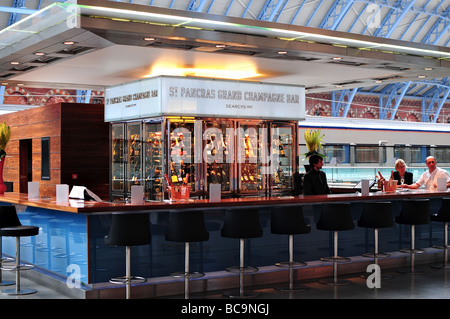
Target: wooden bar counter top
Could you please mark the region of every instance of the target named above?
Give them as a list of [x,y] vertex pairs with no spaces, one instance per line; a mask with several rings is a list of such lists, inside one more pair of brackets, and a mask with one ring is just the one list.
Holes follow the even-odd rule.
[[29,206],[75,213],[97,213],[148,210],[170,210],[200,208],[206,209],[211,208],[247,206],[264,206],[277,205],[300,204],[318,204],[330,202],[377,200],[387,200],[412,198],[443,197],[450,196],[449,190],[443,192],[433,191],[419,190],[399,190],[394,193],[374,192],[364,196],[359,193],[342,193],[326,195],[320,195],[273,197],[258,197],[226,198],[214,203],[208,199],[191,199],[184,201],[174,202],[166,200],[164,201],[148,201],[140,205],[135,205],[130,203],[116,202],[100,202],[71,199],[66,203],[57,203],[55,197],[49,197],[29,198],[28,194],[8,192],[0,196],[0,201],[6,203]]

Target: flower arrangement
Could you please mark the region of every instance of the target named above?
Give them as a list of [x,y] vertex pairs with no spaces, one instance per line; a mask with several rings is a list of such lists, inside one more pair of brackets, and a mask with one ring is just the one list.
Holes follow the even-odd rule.
[[11,134],[11,128],[4,122],[0,124],[0,159],[7,155],[6,154],[5,149],[9,141]]
[[304,154],[306,158],[307,158],[312,155],[316,154],[322,157],[326,157],[325,156],[317,152],[322,147],[324,134],[321,134],[321,130],[320,129],[316,130],[310,130],[306,129],[304,133],[304,138],[308,149],[308,153]]

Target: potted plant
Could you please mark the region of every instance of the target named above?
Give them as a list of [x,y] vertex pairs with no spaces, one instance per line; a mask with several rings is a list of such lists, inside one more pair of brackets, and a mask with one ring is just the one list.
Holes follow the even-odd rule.
[[[321,134],[321,130],[320,129],[316,130],[312,130],[306,129],[304,133],[304,137],[308,151],[307,153],[303,154],[304,156],[305,154],[305,159],[310,157],[310,156],[315,154],[321,156],[321,157],[325,157],[324,155],[319,153],[318,150],[322,148],[324,134]],[[304,165],[306,172],[308,172],[310,168],[309,162],[308,164],[304,164]]]
[[0,194],[4,194],[6,190],[6,185],[4,184],[3,177],[3,169],[6,157],[6,153],[5,149],[9,141],[11,133],[11,128],[4,122],[0,124]]

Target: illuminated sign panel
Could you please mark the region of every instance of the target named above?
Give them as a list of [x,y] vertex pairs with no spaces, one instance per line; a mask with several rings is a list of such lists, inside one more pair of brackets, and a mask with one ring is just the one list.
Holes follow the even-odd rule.
[[105,121],[109,122],[114,121],[135,119],[160,116],[189,116],[239,118],[252,118],[276,120],[302,120],[305,116],[305,87],[254,82],[231,81],[223,80],[170,77],[163,77],[150,78],[108,88],[105,93]]

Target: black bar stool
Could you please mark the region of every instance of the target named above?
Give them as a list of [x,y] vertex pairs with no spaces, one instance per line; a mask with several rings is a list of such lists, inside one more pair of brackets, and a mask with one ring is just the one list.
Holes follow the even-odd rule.
[[15,206],[0,206],[0,237],[15,237],[16,241],[16,248],[15,267],[6,269],[16,271],[16,281],[15,288],[2,290],[3,293],[11,295],[19,295],[32,294],[38,292],[34,289],[22,289],[20,285],[20,271],[32,268],[32,265],[20,265],[20,238],[22,237],[35,236],[39,234],[39,227],[34,226],[22,225],[18,217]]
[[4,262],[9,262],[14,261],[14,259],[9,257],[3,257],[2,246],[2,237],[0,237],[0,286],[5,286],[14,285],[15,283],[14,281],[4,280],[3,279],[2,269],[4,267],[2,266]]
[[110,282],[116,284],[126,284],[126,299],[131,299],[131,285],[146,282],[146,278],[131,275],[131,246],[137,246],[150,244],[151,240],[150,221],[148,213],[113,213],[111,225],[109,233],[104,239],[106,244],[112,246],[126,246],[126,275],[123,277],[110,278]]
[[[378,229],[383,228],[388,228],[394,226],[394,220],[392,210],[392,206],[391,202],[367,202],[363,203],[363,207],[361,216],[358,222],[358,227],[369,228],[374,228],[374,244],[375,248],[373,253],[365,253],[361,256],[372,258],[374,259],[374,264],[378,265],[378,258],[383,257],[389,257],[391,254],[384,253],[380,253],[379,250]],[[388,279],[388,276],[383,276],[383,279]]]
[[178,242],[184,242],[185,246],[185,268],[184,272],[173,273],[172,276],[177,277],[183,277],[185,284],[185,299],[189,299],[189,288],[190,278],[202,277],[204,274],[200,272],[190,272],[190,242],[203,242],[209,240],[209,233],[206,229],[203,212],[201,211],[181,211],[179,212],[169,212],[169,219],[165,237],[167,241]]
[[226,270],[230,272],[239,272],[239,293],[231,292],[226,292],[225,295],[232,298],[234,297],[239,298],[249,298],[257,296],[259,294],[252,292],[244,291],[244,273],[254,272],[258,271],[258,268],[249,266],[245,267],[244,258],[244,239],[261,237],[263,233],[260,223],[258,209],[249,207],[250,208],[240,208],[225,210],[225,215],[224,224],[221,233],[222,236],[228,238],[238,238],[240,241],[240,265],[227,268]]
[[437,222],[444,222],[444,241],[443,246],[436,246],[435,248],[439,249],[443,249],[443,264],[435,264],[430,266],[433,268],[440,269],[444,268],[446,269],[450,269],[448,265],[448,222],[450,222],[450,198],[448,197],[446,198],[442,198],[442,202],[440,208],[438,212],[430,215],[430,220]]
[[332,204],[326,204],[322,205],[322,210],[320,218],[316,225],[317,230],[322,230],[333,231],[334,239],[334,256],[321,258],[322,261],[333,262],[333,278],[320,280],[319,282],[323,284],[334,285],[347,285],[351,283],[349,280],[338,280],[337,274],[338,274],[337,268],[338,262],[344,262],[352,260],[349,258],[338,256],[338,231],[353,230],[355,225],[352,218],[351,207],[350,203],[334,203]]
[[423,253],[423,249],[415,249],[415,225],[429,224],[430,218],[430,204],[428,199],[407,199],[402,202],[402,208],[400,212],[400,215],[395,218],[395,222],[399,224],[403,224],[410,225],[411,229],[411,244],[410,248],[398,250],[405,253],[410,253],[411,256],[410,261],[410,266],[408,270],[401,269],[397,271],[401,273],[412,274],[423,274],[425,271],[419,271],[414,269],[415,263],[415,254],[419,253]]
[[311,232],[311,226],[305,224],[302,206],[288,206],[284,207],[277,207],[272,210],[271,215],[271,232],[274,234],[289,235],[289,262],[279,262],[274,265],[281,267],[289,267],[289,286],[285,288],[279,288],[280,290],[287,291],[304,291],[308,289],[307,287],[294,287],[293,282],[293,271],[294,267],[302,267],[307,265],[306,263],[294,261],[294,234],[306,234]]

